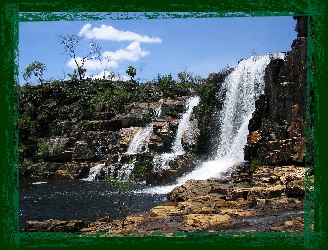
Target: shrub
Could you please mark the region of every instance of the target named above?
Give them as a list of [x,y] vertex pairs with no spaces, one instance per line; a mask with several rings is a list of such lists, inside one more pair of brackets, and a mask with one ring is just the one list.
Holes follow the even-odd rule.
[[250,163],[250,167],[249,169],[253,174],[255,171],[258,167],[263,165],[263,163],[258,159],[252,159]]

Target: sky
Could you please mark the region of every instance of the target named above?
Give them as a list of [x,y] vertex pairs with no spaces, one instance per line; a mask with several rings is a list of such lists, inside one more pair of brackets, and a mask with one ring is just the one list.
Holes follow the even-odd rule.
[[19,81],[22,86],[26,81],[22,78],[22,74],[28,65],[35,61],[45,64],[47,69],[42,78],[50,80],[58,79],[59,80],[68,79],[76,66],[75,62],[65,53],[63,45],[59,43],[58,35],[75,35],[85,37],[76,51],[77,57],[82,58],[90,52],[89,42],[93,40],[101,45],[103,59],[100,61],[92,58],[85,63],[86,75],[93,78],[100,77],[111,72],[122,79],[129,79],[126,73],[128,66],[134,66],[137,71],[135,78],[141,82],[153,81],[159,75],[164,76],[170,74],[176,80],[178,72],[187,71],[205,78],[209,73],[218,72],[227,66],[235,67],[240,59],[249,57],[253,54],[265,55],[271,52],[283,52],[291,50],[291,45],[297,34],[295,30],[296,22],[292,16],[276,16],[272,17],[235,17],[213,18],[192,18],[111,20],[61,21],[19,22]]

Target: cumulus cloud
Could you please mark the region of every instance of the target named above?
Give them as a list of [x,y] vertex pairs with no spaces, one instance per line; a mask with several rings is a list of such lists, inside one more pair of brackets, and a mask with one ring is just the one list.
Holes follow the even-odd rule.
[[99,28],[95,27],[91,29],[92,25],[89,23],[85,25],[84,25],[80,31],[79,34],[80,36],[83,35],[88,38],[91,39],[109,40],[114,41],[131,41],[149,43],[160,43],[163,41],[158,37],[151,37],[143,35],[140,35],[136,33],[129,31],[122,31],[118,30],[111,26],[108,26],[104,24]]
[[[140,42],[131,42],[133,43],[129,44],[126,48],[117,50],[113,52],[111,51],[106,51],[102,53],[102,58],[100,61],[95,59],[91,59],[86,61],[84,65],[84,68],[88,70],[94,70],[106,68],[117,68],[120,61],[124,61],[125,60],[134,62],[138,60],[139,58],[147,56],[150,52],[143,50],[140,46]],[[66,66],[68,66],[74,69],[76,66],[74,59],[70,59]],[[79,64],[80,66],[82,62],[82,58],[78,57],[76,59]]]

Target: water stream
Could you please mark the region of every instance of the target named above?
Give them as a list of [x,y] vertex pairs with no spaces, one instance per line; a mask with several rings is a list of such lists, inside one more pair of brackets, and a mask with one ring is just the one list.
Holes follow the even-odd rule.
[[176,158],[177,156],[185,154],[185,150],[183,148],[181,141],[184,132],[189,128],[190,124],[190,118],[194,107],[197,106],[200,100],[199,97],[195,96],[197,97],[192,97],[187,100],[186,103],[186,111],[183,115],[179,123],[175,139],[173,142],[171,152],[169,153],[165,153],[157,155],[154,156],[154,158],[153,162],[156,170],[164,169],[168,166],[170,161]]

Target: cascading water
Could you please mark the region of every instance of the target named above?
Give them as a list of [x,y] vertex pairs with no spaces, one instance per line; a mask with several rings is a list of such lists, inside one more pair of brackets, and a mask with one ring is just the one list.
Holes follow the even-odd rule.
[[154,187],[149,191],[156,193],[166,193],[172,190],[175,186],[180,185],[189,179],[205,180],[211,177],[218,177],[223,172],[232,167],[235,162],[244,162],[243,147],[247,140],[248,128],[249,121],[255,109],[255,102],[264,89],[264,76],[266,67],[272,58],[284,58],[284,54],[280,53],[276,53],[265,56],[253,56],[248,59],[242,60],[236,67],[232,73],[230,73],[223,84],[223,91],[226,91],[226,96],[224,101],[223,108],[219,118],[221,132],[219,137],[217,153],[213,160],[205,162],[192,172],[178,179],[176,185],[160,187]]
[[97,175],[105,165],[104,162],[103,164],[99,164],[91,168],[89,174],[87,178],[84,178],[80,180],[89,181],[94,181]]
[[[135,154],[149,151],[147,146],[153,129],[153,122],[152,122],[144,128],[140,129],[135,135],[131,142],[130,143],[126,153],[129,154]],[[154,110],[153,120],[160,116],[161,112],[161,106],[160,106]]]
[[170,153],[166,153],[155,156],[153,161],[156,170],[166,168],[169,163],[172,160],[176,157],[185,153],[185,151],[182,146],[181,140],[184,132],[189,128],[190,124],[190,118],[194,107],[198,105],[199,101],[199,97],[190,97],[186,102],[186,111],[180,121],[178,127],[175,140],[174,141],[172,145],[172,152]]
[[[148,151],[148,143],[150,139],[151,134],[153,130],[153,122],[149,123],[145,128],[141,128],[135,135],[131,141],[128,148],[126,152],[127,155],[131,155],[143,153]],[[128,163],[124,164],[118,172],[118,178],[121,180],[127,179],[130,175],[134,168],[135,163],[135,159],[130,163]],[[153,120],[160,116],[161,112],[161,106],[160,106],[154,110],[154,113],[152,119]],[[119,157],[118,162],[122,161],[121,160],[121,157]]]
[[148,149],[147,145],[149,141],[149,138],[153,129],[153,123],[151,123],[144,128],[140,129],[135,135],[134,137],[130,143],[126,153],[129,154],[133,154],[142,153],[143,151],[147,151]]

